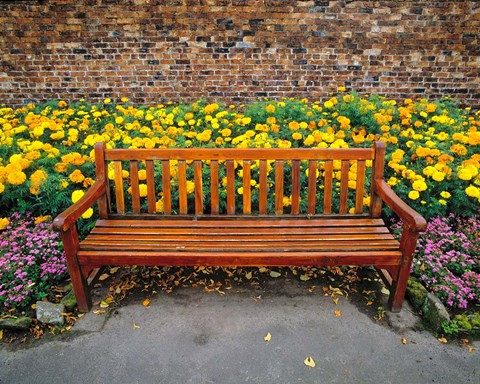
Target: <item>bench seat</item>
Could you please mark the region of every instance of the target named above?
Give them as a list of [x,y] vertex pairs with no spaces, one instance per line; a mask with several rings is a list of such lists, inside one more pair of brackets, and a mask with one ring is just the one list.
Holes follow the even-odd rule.
[[227,220],[206,217],[180,220],[98,220],[96,225],[86,239],[80,243],[78,258],[82,265],[100,266],[105,264],[120,265],[128,265],[134,263],[145,265],[159,265],[194,266],[209,264],[221,266],[296,265],[398,265],[402,255],[399,242],[390,234],[382,219],[360,218],[338,219],[303,218],[286,219],[278,217],[270,217]]

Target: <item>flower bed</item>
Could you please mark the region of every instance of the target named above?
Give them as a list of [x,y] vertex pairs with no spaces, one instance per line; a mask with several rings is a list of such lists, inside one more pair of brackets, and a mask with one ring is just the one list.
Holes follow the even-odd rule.
[[[109,147],[154,148],[159,147],[366,147],[378,139],[387,142],[386,180],[399,195],[430,220],[429,231],[434,238],[422,238],[413,272],[418,276],[449,305],[464,308],[470,303],[478,303],[479,250],[476,245],[466,249],[461,236],[466,236],[469,244],[478,244],[478,230],[470,232],[471,223],[478,223],[480,196],[479,112],[474,113],[467,108],[461,109],[448,99],[431,102],[406,100],[400,103],[377,96],[361,97],[354,93],[341,93],[322,103],[295,99],[276,101],[263,100],[253,104],[224,106],[203,100],[189,105],[168,103],[154,106],[132,106],[126,98],[115,104],[109,98],[100,103],[53,101],[39,106],[28,105],[16,110],[6,107],[0,108],[0,204],[6,217],[0,218],[0,229],[6,228],[12,220],[8,215],[14,212],[23,214],[31,209],[34,216],[55,215],[70,205],[94,182],[93,145],[102,140]],[[465,215],[464,224],[449,228],[452,213]],[[354,190],[356,173],[351,169],[349,186]],[[91,209],[84,216],[86,228],[93,213]],[[157,210],[162,211],[163,202],[161,196],[157,202]],[[290,197],[287,193],[284,198],[287,206]],[[364,203],[369,205],[369,197],[365,196]],[[126,171],[125,182],[130,182]]]

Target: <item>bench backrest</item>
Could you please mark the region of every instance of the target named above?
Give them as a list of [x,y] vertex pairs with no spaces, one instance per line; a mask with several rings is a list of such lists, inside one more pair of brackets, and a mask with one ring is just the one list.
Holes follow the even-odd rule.
[[[203,148],[109,149],[102,143],[96,143],[95,150],[97,179],[110,183],[109,194],[99,202],[100,216],[105,218],[113,214],[214,215],[269,214],[314,215],[347,214],[364,215],[364,199],[370,188],[371,180],[383,178],[385,144],[377,141],[372,148],[327,149],[319,148]],[[375,217],[380,216],[381,204],[378,199],[372,197],[368,215]]]

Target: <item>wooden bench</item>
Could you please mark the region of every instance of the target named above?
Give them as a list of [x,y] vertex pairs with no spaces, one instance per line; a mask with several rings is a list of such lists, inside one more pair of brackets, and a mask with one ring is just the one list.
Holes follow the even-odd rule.
[[[390,288],[389,307],[393,312],[401,310],[418,233],[426,227],[425,220],[398,197],[383,179],[385,144],[378,141],[372,148],[332,149],[309,148],[269,149],[226,148],[222,149],[107,149],[102,142],[95,145],[96,181],[80,200],[55,218],[53,226],[62,236],[72,283],[80,311],[89,311],[92,303],[89,291],[89,273],[106,265],[220,266],[375,266]],[[97,202],[99,218],[90,234],[81,242],[78,237],[76,221]],[[393,237],[381,217],[382,202],[386,203],[404,222],[400,243]],[[370,192],[370,202],[365,209],[366,193]]]

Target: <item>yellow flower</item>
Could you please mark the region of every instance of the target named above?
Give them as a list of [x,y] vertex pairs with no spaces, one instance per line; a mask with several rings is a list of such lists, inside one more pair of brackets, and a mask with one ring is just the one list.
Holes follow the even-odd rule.
[[340,86],[337,88],[338,92],[344,92],[346,91],[346,87],[344,86]]
[[104,99],[103,103],[104,101],[104,104],[108,104],[111,103],[111,99],[109,98],[105,98],[107,99]]
[[267,108],[265,108],[267,113],[274,113],[275,111],[275,106],[271,104],[270,104],[265,107]]
[[195,189],[195,185],[193,181],[187,180],[186,184],[187,194],[191,194],[193,193]]
[[60,100],[57,105],[58,105],[59,108],[64,108],[68,105],[67,104],[65,101],[61,100]]
[[292,130],[298,130],[300,127],[298,122],[294,121],[293,121],[289,123],[289,129]]
[[155,211],[159,213],[162,212],[163,212],[164,208],[163,200],[159,199],[161,200],[156,201],[155,207]]
[[457,175],[459,179],[469,181],[467,180],[471,180],[475,175],[474,174],[469,167],[463,167],[458,171]]
[[292,135],[292,138],[295,140],[301,140],[303,136],[302,135],[302,134],[298,132],[294,132]]
[[8,173],[7,180],[8,182],[13,185],[19,185],[23,184],[26,180],[26,175],[24,172],[20,171],[16,171],[9,174]]
[[38,224],[46,221],[50,219],[52,217],[49,215],[45,215],[47,216],[40,216],[36,217],[34,222],[36,223],[34,224]]
[[450,198],[451,196],[451,194],[447,191],[442,191],[440,194],[440,196],[446,199]]
[[480,189],[472,185],[471,185],[465,189],[465,192],[468,196],[476,198],[480,197]]
[[432,176],[432,179],[438,182],[442,182],[443,181],[445,177],[445,173],[441,172],[437,172],[439,171],[435,172]]
[[93,214],[93,210],[92,208],[88,208],[82,215],[81,217],[85,219],[86,219],[90,218]]
[[412,187],[415,191],[419,191],[419,192],[427,190],[428,187],[427,187],[426,183],[422,180],[416,180],[412,183]]
[[0,218],[0,230],[4,230],[9,224],[9,222],[8,218]]
[[394,177],[390,177],[388,181],[387,182],[390,186],[394,186],[398,184],[399,182],[399,180],[398,179]]
[[147,185],[145,184],[139,184],[139,193],[140,197],[146,197],[148,193]]
[[81,183],[84,181],[85,177],[80,170],[76,169],[69,175],[69,178],[72,182],[77,183]]
[[4,184],[0,182],[0,194],[4,192],[5,188]]
[[82,198],[85,193],[81,190],[76,190],[72,192],[71,199],[74,204],[75,203],[80,200],[81,196]]
[[124,118],[121,116],[117,116],[115,119],[116,124],[120,125],[124,123]]
[[414,190],[413,190],[409,192],[408,197],[412,200],[416,200],[418,199],[420,195],[418,191]]
[[440,204],[445,206],[447,203],[447,201],[443,199],[439,199],[438,201]]
[[239,187],[237,190],[237,192],[239,195],[243,195],[244,191],[243,187]]

